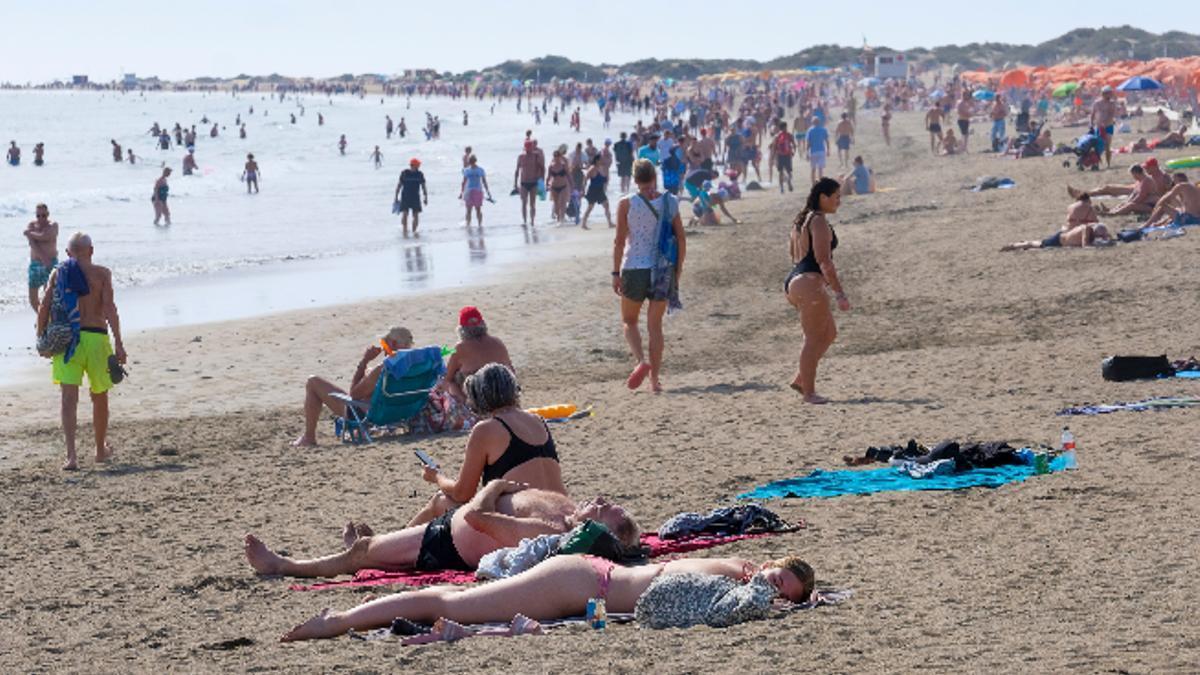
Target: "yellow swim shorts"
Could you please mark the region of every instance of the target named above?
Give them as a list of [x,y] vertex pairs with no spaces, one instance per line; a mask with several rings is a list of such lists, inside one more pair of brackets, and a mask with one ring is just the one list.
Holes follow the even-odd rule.
[[108,357],[113,353],[107,333],[99,333],[82,330],[80,334],[80,340],[69,362],[64,363],[63,354],[54,355],[52,359],[52,379],[55,384],[82,385],[84,373],[87,375],[91,392],[97,394],[108,392],[113,386],[108,370]]

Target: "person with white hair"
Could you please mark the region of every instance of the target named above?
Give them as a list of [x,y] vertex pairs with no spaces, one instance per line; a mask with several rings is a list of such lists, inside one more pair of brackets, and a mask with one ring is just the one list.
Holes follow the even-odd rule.
[[304,416],[304,432],[291,443],[297,447],[317,446],[316,429],[322,407],[326,407],[336,415],[343,416],[347,415],[346,404],[331,395],[336,394],[347,394],[356,401],[369,401],[384,367],[382,362],[368,370],[369,363],[385,352],[391,353],[413,347],[413,336],[406,327],[392,327],[378,342],[366,348],[352,378],[348,393],[325,378],[313,375],[307,379],[305,387]]
[[[52,357],[52,379],[61,389],[61,416],[66,446],[67,459],[62,468],[75,471],[78,467],[76,452],[77,407],[80,387],[86,373],[93,403],[93,425],[96,451],[95,460],[98,464],[108,461],[114,452],[107,440],[109,410],[107,393],[114,384],[114,374],[119,373],[116,382],[125,374],[118,364],[126,364],[127,358],[121,334],[119,314],[115,303],[111,270],[93,263],[94,249],[92,239],[84,232],[77,232],[68,240],[67,251],[70,259],[57,267],[51,274],[38,310],[37,331],[40,341],[51,327],[53,305],[62,305],[63,295],[71,294],[77,298],[78,324],[71,322],[72,338],[63,352],[43,355]],[[111,329],[112,343],[108,338]]]

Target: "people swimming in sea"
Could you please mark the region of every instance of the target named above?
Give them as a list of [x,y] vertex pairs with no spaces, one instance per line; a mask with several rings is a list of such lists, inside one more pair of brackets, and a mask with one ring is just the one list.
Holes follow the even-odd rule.
[[259,193],[259,188],[258,181],[260,174],[260,170],[252,152],[247,155],[247,160],[244,165],[244,172],[243,176],[247,189],[247,194],[250,194],[253,188],[253,193]]

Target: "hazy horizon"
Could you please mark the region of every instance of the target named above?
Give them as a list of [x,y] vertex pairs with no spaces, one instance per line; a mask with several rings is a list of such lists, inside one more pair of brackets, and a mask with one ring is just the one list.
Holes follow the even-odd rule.
[[290,76],[332,77],[346,73],[397,74],[411,68],[458,72],[489,67],[510,59],[526,60],[551,54],[583,62],[620,64],[641,59],[733,58],[763,60],[789,55],[815,44],[880,45],[901,49],[981,42],[1037,44],[1077,28],[1130,25],[1155,33],[1179,29],[1169,14],[1146,17],[1138,8],[1113,0],[1089,2],[1083,14],[1075,4],[1012,0],[1004,5],[1008,21],[971,21],[947,31],[942,18],[955,14],[945,3],[916,0],[897,13],[895,3],[865,0],[854,7],[854,23],[845,18],[851,11],[839,6],[780,7],[775,3],[753,0],[736,4],[733,23],[715,9],[699,8],[680,16],[675,8],[620,0],[600,4],[569,1],[554,4],[461,0],[449,10],[440,5],[398,6],[371,0],[327,4],[308,0],[262,0],[252,3],[212,0],[201,9],[133,0],[117,0],[95,5],[75,0],[48,0],[37,5],[17,0],[0,0],[8,29],[0,48],[0,81],[19,84],[47,82],[80,74],[102,83],[128,72],[170,80],[278,73]]

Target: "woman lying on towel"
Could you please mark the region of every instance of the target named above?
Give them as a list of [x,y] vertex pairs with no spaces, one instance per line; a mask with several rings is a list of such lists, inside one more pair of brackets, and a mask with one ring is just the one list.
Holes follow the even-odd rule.
[[566,495],[555,443],[543,418],[521,410],[519,397],[520,389],[514,373],[508,366],[490,362],[466,378],[463,388],[468,406],[483,420],[474,426],[468,439],[465,456],[456,478],[443,474],[439,468],[425,467],[423,479],[437,486],[438,490],[423,509],[408,523],[408,527],[424,524],[472,500],[480,486],[497,479],[521,483],[534,488]]
[[442,618],[464,624],[511,621],[517,613],[538,621],[584,615],[590,598],[604,598],[608,613],[634,613],[639,624],[653,628],[680,627],[702,624],[719,627],[767,617],[777,596],[793,602],[807,602],[813,595],[815,579],[812,567],[794,555],[760,564],[738,558],[684,559],[636,567],[621,567],[603,558],[582,555],[557,556],[513,577],[465,589],[441,587],[399,593],[379,598],[342,612],[326,610],[283,635],[283,642],[334,637],[347,632],[389,626],[397,617],[429,625]]

